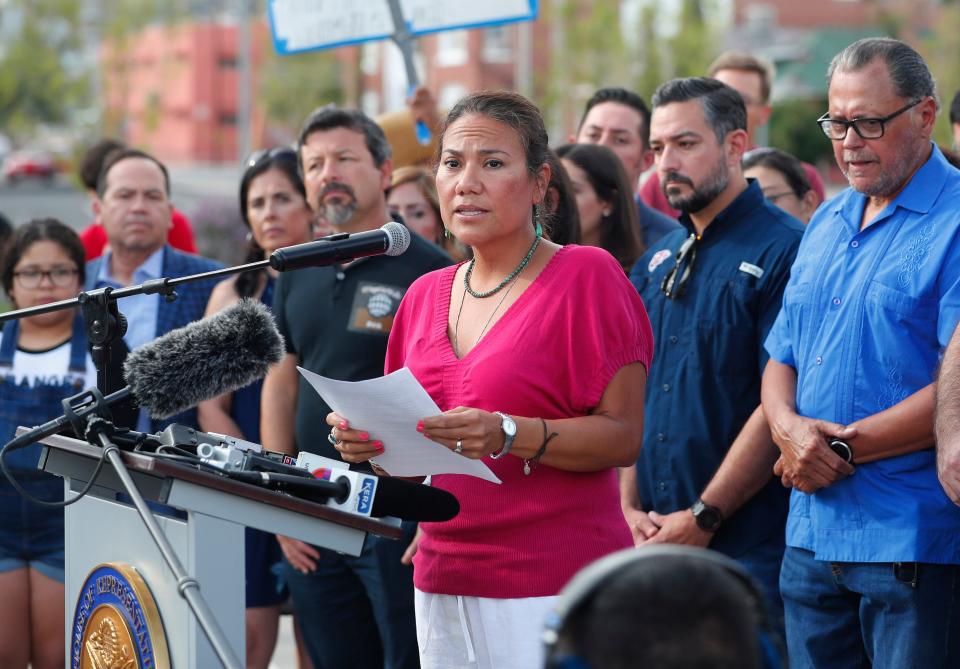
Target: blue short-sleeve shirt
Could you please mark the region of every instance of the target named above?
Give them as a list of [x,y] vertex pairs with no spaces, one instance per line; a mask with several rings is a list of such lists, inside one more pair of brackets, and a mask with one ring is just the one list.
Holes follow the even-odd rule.
[[[633,268],[630,278],[644,301],[654,332],[654,356],[646,386],[643,445],[637,464],[637,481],[643,510],[667,513],[690,507],[709,483],[745,422],[759,404],[761,375],[767,356],[762,344],[780,308],[782,293],[803,232],[801,223],[765,200],[758,184],[754,181],[712,221],[696,244],[696,254],[684,295],[673,301],[661,292],[661,282],[675,265],[675,253],[692,232],[692,223],[686,214],[679,219],[687,227],[670,233],[654,244]],[[735,557],[760,544],[783,539],[787,508],[787,493],[772,475],[768,485],[722,524],[710,547]]]
[[[772,358],[797,370],[797,410],[800,415],[847,424],[883,411],[933,382],[941,352],[949,341],[960,314],[960,172],[948,164],[940,151],[933,145],[931,156],[892,203],[865,229],[859,228],[867,197],[849,189],[821,207],[809,224],[785,291],[783,307],[765,344]],[[820,560],[864,562],[918,561],[940,563],[960,563],[960,508],[950,503],[937,479],[933,447],[925,450],[857,466],[855,474],[811,495],[793,491],[787,531],[787,545],[813,551]]]

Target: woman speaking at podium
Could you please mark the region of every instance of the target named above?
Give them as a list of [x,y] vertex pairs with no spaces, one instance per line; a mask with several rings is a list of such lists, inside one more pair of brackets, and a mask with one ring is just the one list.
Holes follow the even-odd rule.
[[[423,417],[418,431],[466,458],[482,459],[502,481],[501,485],[462,475],[435,475],[431,485],[451,491],[461,503],[460,515],[445,523],[424,523],[414,565],[418,637],[422,667],[476,666],[500,669],[542,666],[540,635],[547,610],[564,584],[583,566],[608,553],[634,545],[620,508],[616,467],[634,464],[640,448],[645,380],[652,353],[652,334],[644,307],[616,260],[602,249],[572,245],[560,247],[543,238],[539,213],[550,176],[547,136],[539,110],[523,96],[505,92],[483,92],[464,97],[449,114],[440,142],[437,184],[446,229],[474,250],[474,260],[425,275],[407,290],[389,337],[386,373],[407,366],[441,408],[442,415]],[[328,416],[339,451],[349,463],[367,460],[391,445],[360,440],[362,426],[347,426],[339,415]]]

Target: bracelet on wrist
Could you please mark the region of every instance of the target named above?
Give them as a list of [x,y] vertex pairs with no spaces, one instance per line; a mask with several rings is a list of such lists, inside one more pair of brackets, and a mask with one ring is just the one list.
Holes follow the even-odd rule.
[[531,475],[532,467],[536,467],[539,463],[540,459],[544,454],[547,448],[549,441],[558,436],[558,433],[554,432],[548,436],[548,430],[546,422],[543,418],[538,418],[541,422],[543,430],[543,441],[540,447],[536,453],[532,458],[524,460],[523,470],[525,475]]

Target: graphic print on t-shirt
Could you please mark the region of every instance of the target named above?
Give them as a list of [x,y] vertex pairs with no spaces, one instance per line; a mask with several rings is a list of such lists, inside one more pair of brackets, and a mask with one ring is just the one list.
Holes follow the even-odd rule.
[[395,315],[405,291],[396,286],[371,282],[360,282],[355,293],[348,327],[349,331],[373,334],[379,333],[385,335],[389,334]]

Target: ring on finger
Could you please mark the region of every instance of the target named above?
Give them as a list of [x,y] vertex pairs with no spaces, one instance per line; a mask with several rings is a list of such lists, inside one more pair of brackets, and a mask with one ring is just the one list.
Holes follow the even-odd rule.
[[332,430],[328,435],[327,439],[332,445],[336,445],[337,441],[336,437],[333,435]]
[[462,453],[462,439],[457,439],[454,451],[457,453]]

